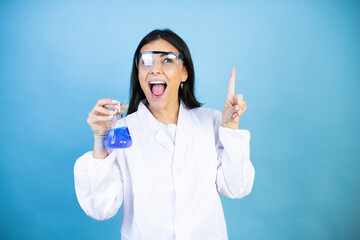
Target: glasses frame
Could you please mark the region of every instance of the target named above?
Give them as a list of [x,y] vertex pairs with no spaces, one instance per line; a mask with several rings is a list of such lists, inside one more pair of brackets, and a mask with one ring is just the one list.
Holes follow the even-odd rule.
[[[139,68],[138,64],[140,57],[144,54],[171,54],[175,55],[175,56],[183,61],[184,61],[184,57],[182,55],[174,53],[175,52],[171,52],[157,51],[149,51],[145,52],[141,52],[136,55],[135,60],[135,64],[138,70]],[[154,61],[153,62],[154,64]]]

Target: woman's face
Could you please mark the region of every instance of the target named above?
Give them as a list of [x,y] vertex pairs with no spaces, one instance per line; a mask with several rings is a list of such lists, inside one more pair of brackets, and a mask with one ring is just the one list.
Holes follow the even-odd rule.
[[[181,82],[185,82],[188,76],[187,72],[186,67],[183,66],[183,62],[179,59],[180,63],[178,67],[173,68],[169,69],[167,68],[164,70],[162,66],[160,66],[158,61],[154,61],[153,65],[149,69],[145,70],[139,67],[139,71],[138,76],[141,87],[144,93],[149,104],[150,110],[155,111],[160,111],[165,109],[170,110],[176,110],[178,107],[178,90]],[[176,48],[166,41],[161,39],[150,42],[141,48],[140,52],[158,51],[167,52],[172,52],[178,54],[180,53]]]

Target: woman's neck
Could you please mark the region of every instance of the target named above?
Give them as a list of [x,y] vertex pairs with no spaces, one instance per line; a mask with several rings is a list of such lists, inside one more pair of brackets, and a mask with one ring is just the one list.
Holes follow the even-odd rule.
[[177,124],[178,117],[180,106],[178,102],[177,103],[177,104],[160,109],[157,109],[153,108],[149,105],[147,106],[148,108],[155,118],[156,119],[160,122],[166,124]]

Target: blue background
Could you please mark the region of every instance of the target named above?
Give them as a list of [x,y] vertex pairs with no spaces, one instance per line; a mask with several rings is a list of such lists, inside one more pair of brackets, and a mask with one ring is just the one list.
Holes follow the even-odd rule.
[[147,33],[156,28],[171,28],[186,41],[192,54],[196,73],[196,95],[205,107],[221,110],[225,99],[230,72],[233,67],[237,68],[236,91],[243,93],[249,109],[240,121],[241,127],[251,130],[251,159],[257,171],[252,194],[241,200],[222,198],[230,239],[360,239],[360,197],[359,176],[360,110],[359,106],[360,74],[360,3],[353,1],[203,1],[184,1],[0,1],[0,122],[1,130],[0,155],[0,239],[120,239],[121,211],[113,218],[103,222],[95,221],[84,214],[76,199],[73,180],[73,167],[77,158],[92,149],[93,135],[86,121],[88,113],[99,98],[109,97],[127,102],[132,56],[139,42]]

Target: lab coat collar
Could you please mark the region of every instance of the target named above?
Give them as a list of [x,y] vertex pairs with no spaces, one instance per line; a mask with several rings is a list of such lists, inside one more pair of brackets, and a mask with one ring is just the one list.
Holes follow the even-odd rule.
[[[153,115],[150,111],[145,105],[147,103],[146,98],[139,103],[137,112],[140,119],[139,119],[144,130],[157,130],[161,129],[160,124]],[[185,123],[188,117],[188,111],[189,111],[185,104],[180,99],[180,106],[179,110],[177,126],[181,125]]]
[[[169,136],[165,133],[160,124],[155,118],[150,111],[145,105],[147,100],[145,99],[139,103],[137,114],[143,129],[142,129],[149,139],[153,138],[166,148],[170,153],[174,153],[174,145],[172,141]],[[178,142],[184,143],[184,138],[185,140],[188,133],[188,127],[190,122],[189,119],[189,110],[180,99],[180,105],[178,117],[177,127],[176,131],[175,144],[179,144]]]
[[146,98],[139,103],[137,113],[142,126],[144,131],[150,131],[159,130],[160,128],[159,122],[157,121],[150,111],[145,105],[147,103]]

